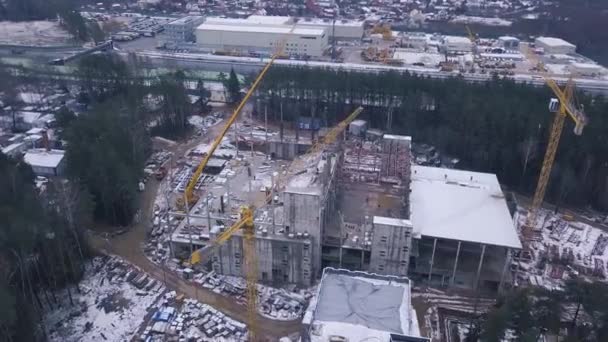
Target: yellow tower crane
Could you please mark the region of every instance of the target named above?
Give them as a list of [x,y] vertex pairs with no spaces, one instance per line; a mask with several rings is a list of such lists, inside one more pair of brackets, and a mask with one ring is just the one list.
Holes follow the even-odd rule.
[[[243,231],[243,249],[245,269],[247,309],[247,315],[250,341],[255,341],[257,337],[257,327],[256,323],[257,311],[257,258],[255,247],[254,206],[250,205],[241,207],[239,220],[230,227],[219,234],[214,241],[204,247],[193,252],[190,258],[190,263],[193,265],[197,264],[204,260],[208,260],[212,252],[217,248],[229,240],[233,235],[239,231]],[[363,111],[363,107],[359,107],[345,119],[329,131],[324,138],[313,145],[307,154],[319,152],[323,147],[336,141],[339,136],[354,119]],[[293,162],[287,170],[293,170],[293,165],[298,162]],[[262,208],[265,204],[259,207]]]
[[[219,134],[215,139],[206,155],[200,163],[188,183],[185,189],[183,198],[178,198],[176,205],[180,210],[186,210],[198,201],[198,197],[193,191],[198,180],[213,154],[232,125],[235,121],[249,99],[253,94],[264,77],[277,58],[282,58],[284,47],[286,43],[286,38],[277,45],[277,49],[268,62],[256,78],[250,88],[237,107],[233,112]],[[294,24],[289,32],[290,34],[294,30],[297,24]]]
[[588,121],[582,110],[575,107],[572,101],[574,89],[574,82],[571,75],[569,78],[564,89],[561,89],[545,70],[546,69],[543,64],[528,47],[525,51],[529,59],[537,64],[538,69],[548,86],[553,92],[557,98],[550,99],[549,107],[550,111],[555,112],[547,147],[532,203],[522,231],[524,239],[524,252],[529,254],[529,243],[534,233],[538,211],[541,206],[543,201],[558,147],[566,117],[569,116],[575,124],[574,131],[575,135],[581,135],[584,128]]

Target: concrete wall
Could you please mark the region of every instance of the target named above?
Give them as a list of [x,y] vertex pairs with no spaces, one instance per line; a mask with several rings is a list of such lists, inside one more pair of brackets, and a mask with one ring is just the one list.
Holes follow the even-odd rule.
[[[306,239],[277,239],[270,237],[264,237],[257,235],[255,240],[258,271],[258,281],[265,283],[283,284],[288,283],[293,283],[305,286],[312,285],[313,275],[311,261],[312,261],[310,240]],[[242,235],[234,235],[230,240],[220,247],[212,258],[212,269],[219,274],[235,276],[245,276],[243,244]]]
[[370,271],[379,274],[404,276],[408,274],[410,252],[412,245],[411,241],[412,231],[412,227],[411,223],[396,225],[375,222],[377,217],[374,217],[372,248],[370,262]]
[[283,159],[287,160],[291,160],[295,159],[295,157],[304,153],[309,149],[311,145],[307,143],[303,143],[272,141],[268,141],[269,147],[268,152],[275,158]]
[[306,233],[311,237],[313,268],[315,273],[320,270],[321,244],[322,232],[323,228],[322,224],[324,220],[323,216],[324,212],[323,206],[321,201],[320,194],[312,194],[289,192],[283,192],[284,214],[284,226],[286,233]]
[[336,40],[358,40],[362,38],[364,33],[364,22],[358,22],[357,25],[342,25],[340,21],[336,21],[335,30],[331,20],[325,21],[327,22],[311,21],[307,22],[305,19],[298,21],[298,27],[307,28],[321,28],[326,30],[327,34],[331,37],[333,32],[335,36]]

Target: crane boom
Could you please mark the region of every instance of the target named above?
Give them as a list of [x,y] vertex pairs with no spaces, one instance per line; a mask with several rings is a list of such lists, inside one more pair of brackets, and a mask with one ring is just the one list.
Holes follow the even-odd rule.
[[[285,38],[278,47],[277,51],[273,54],[271,58],[258,75],[249,89],[222,129],[219,135],[215,139],[206,155],[197,168],[191,179],[190,179],[184,192],[184,198],[187,203],[190,200],[195,186],[200,176],[213,154],[232,125],[235,121],[249,99],[255,91],[269,69],[278,57],[282,55],[283,49],[286,42]],[[291,28],[290,33],[295,29],[296,25],[295,23]]]

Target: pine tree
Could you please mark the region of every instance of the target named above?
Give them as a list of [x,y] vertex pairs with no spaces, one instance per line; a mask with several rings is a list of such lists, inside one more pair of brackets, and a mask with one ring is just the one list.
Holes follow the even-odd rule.
[[237,103],[239,102],[241,98],[240,87],[240,83],[236,74],[232,68],[231,69],[228,80],[227,81],[226,87],[229,95],[230,103]]

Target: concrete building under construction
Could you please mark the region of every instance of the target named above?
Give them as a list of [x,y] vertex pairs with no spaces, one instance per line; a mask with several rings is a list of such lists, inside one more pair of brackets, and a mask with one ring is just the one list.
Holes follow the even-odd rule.
[[[510,251],[522,248],[497,177],[493,174],[411,165],[411,137],[388,134],[370,136],[364,132],[366,125],[358,123],[353,134],[320,152],[297,157],[289,172],[281,171],[286,183],[280,186],[273,181],[268,185],[272,192],[269,207],[255,220],[258,279],[268,283],[294,283],[308,286],[315,282],[325,266],[366,271],[381,275],[407,276],[418,281],[437,285],[476,288],[480,286],[495,290],[510,282]],[[217,273],[239,276],[243,274],[242,236],[237,232],[232,239],[217,249],[210,266]],[[190,218],[190,226],[202,225],[204,234],[197,232],[196,246],[205,245],[224,229],[224,223],[207,216]],[[190,241],[183,229],[174,235],[173,243],[176,250],[187,248]],[[281,149],[290,151],[287,155],[302,152],[299,146],[288,147],[290,140],[281,140]],[[233,179],[233,183],[245,183],[247,179]]]

